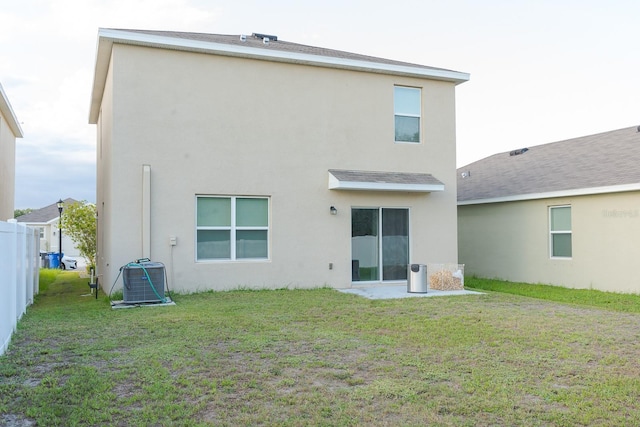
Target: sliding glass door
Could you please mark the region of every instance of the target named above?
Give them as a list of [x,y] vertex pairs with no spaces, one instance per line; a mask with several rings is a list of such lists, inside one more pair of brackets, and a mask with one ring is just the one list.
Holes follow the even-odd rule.
[[407,265],[409,261],[409,214],[408,209],[400,208],[352,208],[352,281],[395,281],[407,279]]
[[382,213],[382,280],[407,280],[407,266],[409,262],[409,238],[408,209],[397,209],[383,208]]

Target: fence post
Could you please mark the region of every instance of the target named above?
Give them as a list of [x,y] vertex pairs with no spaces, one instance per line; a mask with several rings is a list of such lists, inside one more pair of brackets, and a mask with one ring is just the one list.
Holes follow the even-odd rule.
[[27,255],[26,246],[26,237],[27,231],[26,226],[17,223],[16,219],[12,219],[7,222],[14,223],[16,235],[15,260],[16,288],[16,315],[18,320],[25,314],[28,301],[27,297],[26,268],[26,259]]
[[25,227],[25,263],[24,267],[26,299],[26,306],[31,305],[34,301],[34,296],[38,293],[39,275],[39,249],[39,233],[35,234],[37,230],[31,227]]

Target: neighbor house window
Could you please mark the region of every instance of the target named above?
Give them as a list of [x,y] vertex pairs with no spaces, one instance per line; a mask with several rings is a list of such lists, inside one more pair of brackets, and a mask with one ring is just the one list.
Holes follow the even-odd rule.
[[420,143],[421,113],[421,89],[401,86],[394,86],[394,105],[395,127],[395,142],[401,142]]
[[44,227],[38,227],[39,234],[39,238],[42,239],[44,239]]
[[196,211],[196,260],[229,260],[252,259],[268,259],[269,211],[269,199],[257,197],[234,197],[198,196]]
[[572,237],[571,214],[571,206],[555,206],[549,208],[550,226],[550,251],[551,257],[560,258],[572,258]]

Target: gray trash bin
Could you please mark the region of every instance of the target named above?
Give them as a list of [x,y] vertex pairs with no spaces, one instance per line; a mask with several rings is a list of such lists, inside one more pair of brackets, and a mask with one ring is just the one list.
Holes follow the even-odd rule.
[[412,293],[427,293],[427,272],[426,265],[422,264],[408,264],[407,283],[407,292]]
[[47,269],[49,268],[49,260],[48,255],[46,252],[42,252],[40,253],[41,261],[41,267]]

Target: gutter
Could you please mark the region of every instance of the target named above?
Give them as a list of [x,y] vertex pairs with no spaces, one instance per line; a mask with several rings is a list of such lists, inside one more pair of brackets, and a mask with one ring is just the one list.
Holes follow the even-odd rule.
[[608,186],[585,188],[564,190],[548,192],[515,195],[482,199],[477,199],[458,201],[456,205],[461,206],[483,204],[498,203],[522,201],[555,198],[592,195],[623,192],[640,191],[640,183],[627,184]]

